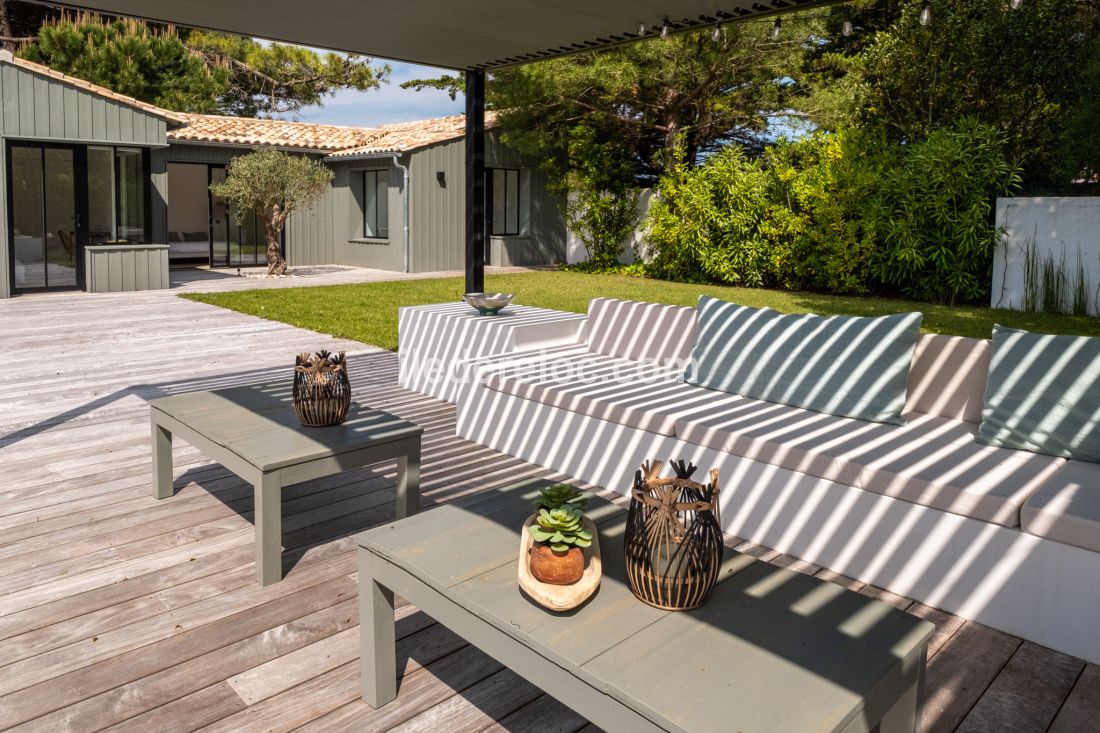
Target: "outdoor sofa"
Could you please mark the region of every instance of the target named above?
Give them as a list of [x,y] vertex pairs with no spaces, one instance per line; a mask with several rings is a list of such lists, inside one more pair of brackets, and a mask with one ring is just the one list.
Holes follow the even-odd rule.
[[[1100,463],[984,445],[976,441],[991,358],[991,341],[923,334],[915,341],[904,394],[904,424],[883,424],[753,399],[684,383],[684,368],[697,342],[696,309],[596,298],[572,342],[537,348],[538,323],[524,339],[524,349],[470,359],[460,366],[467,378],[456,394],[459,436],[626,495],[635,470],[645,459],[686,459],[706,470],[716,466],[721,472],[721,523],[726,532],[1095,663],[1100,663]],[[797,344],[776,344],[773,349],[797,349]]]

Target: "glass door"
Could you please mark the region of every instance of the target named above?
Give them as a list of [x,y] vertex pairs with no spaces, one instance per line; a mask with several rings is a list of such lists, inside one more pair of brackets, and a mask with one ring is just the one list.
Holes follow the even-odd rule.
[[[230,267],[230,215],[228,203],[221,197],[210,192],[210,239],[211,245],[210,258],[212,267]],[[223,183],[226,179],[226,168],[211,166],[209,170],[209,180],[211,184]]]
[[13,144],[9,149],[11,192],[11,219],[9,235],[13,286],[16,291],[76,287],[78,283],[77,267],[80,254],[78,239],[80,228],[77,206],[75,148],[59,146]]

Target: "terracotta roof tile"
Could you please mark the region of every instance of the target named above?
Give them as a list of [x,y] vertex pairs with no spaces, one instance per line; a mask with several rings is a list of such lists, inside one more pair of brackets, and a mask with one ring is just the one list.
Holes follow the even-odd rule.
[[168,140],[180,141],[207,142],[248,146],[267,145],[292,149],[315,150],[322,152],[335,151],[364,144],[372,138],[372,130],[364,128],[294,122],[274,119],[262,119],[196,114],[185,114],[186,126],[168,132]]
[[[447,117],[381,126],[371,130],[375,135],[370,141],[359,146],[341,150],[328,156],[335,159],[395,152],[405,152],[463,136],[465,132],[465,115],[456,115]],[[496,120],[494,112],[486,112],[486,127],[494,126]]]
[[[460,115],[409,122],[396,123],[369,128],[327,125],[276,120],[193,114],[185,114],[187,126],[169,131],[168,139],[180,142],[200,142],[250,146],[262,145],[330,153],[333,158],[351,157],[390,152],[404,152],[463,136],[465,128],[465,117]],[[492,113],[486,113],[486,124],[491,125],[495,119]]]
[[2,50],[0,54],[0,62],[6,62],[29,71],[58,80],[63,83],[141,110],[150,114],[164,118],[171,121],[181,123],[186,121],[183,114],[161,108],[125,95],[114,92],[109,89],[75,77],[54,70],[47,66],[26,60],[12,55],[10,51]]

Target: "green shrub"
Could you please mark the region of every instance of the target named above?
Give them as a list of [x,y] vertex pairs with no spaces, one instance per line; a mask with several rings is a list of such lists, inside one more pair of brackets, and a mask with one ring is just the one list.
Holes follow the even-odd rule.
[[874,251],[874,233],[866,227],[862,214],[862,205],[877,189],[886,150],[882,144],[857,132],[841,131],[834,134],[819,133],[796,142],[781,142],[767,150],[764,158],[769,182],[769,204],[764,231],[771,244],[780,286],[790,289],[813,290],[847,294],[865,294],[868,290],[870,261]]
[[645,233],[649,257],[647,273],[663,279],[687,281],[707,280],[739,285],[759,286],[776,284],[776,260],[763,230],[768,201],[767,175],[760,163],[749,159],[737,147],[729,146],[713,156],[704,165],[693,168],[682,165],[675,168],[661,179],[658,196],[652,202]]
[[995,197],[1006,195],[1020,186],[1019,168],[1006,159],[1004,137],[996,129],[968,117],[949,128],[934,131],[927,138],[907,146],[897,164],[884,168],[881,190],[866,203],[865,218],[879,237],[878,249],[872,260],[872,275],[912,298],[941,303],[980,300],[989,294],[993,250],[1002,234],[993,221]]

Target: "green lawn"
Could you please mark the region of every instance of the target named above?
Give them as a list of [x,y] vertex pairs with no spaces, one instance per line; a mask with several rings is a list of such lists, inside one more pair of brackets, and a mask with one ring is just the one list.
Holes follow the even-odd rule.
[[[486,276],[486,291],[516,292],[516,303],[585,313],[589,298],[600,296],[694,306],[699,294],[708,294],[752,307],[767,306],[788,313],[811,312],[827,315],[877,315],[913,310],[924,312],[923,330],[930,332],[988,338],[994,323],[1041,332],[1100,336],[1100,319],[1028,313],[972,307],[946,307],[899,300],[848,297],[719,286],[673,283],[620,275],[596,275],[557,271]],[[259,290],[204,294],[186,294],[182,297],[393,350],[397,348],[397,307],[459,300],[464,289],[461,277],[352,285]]]

